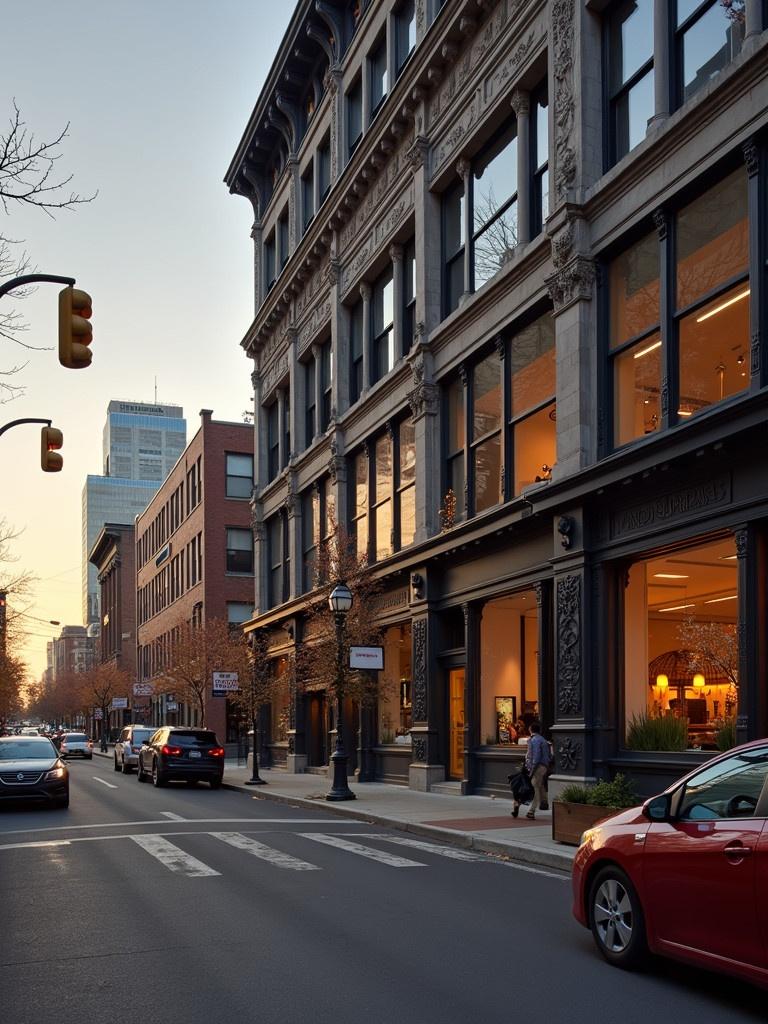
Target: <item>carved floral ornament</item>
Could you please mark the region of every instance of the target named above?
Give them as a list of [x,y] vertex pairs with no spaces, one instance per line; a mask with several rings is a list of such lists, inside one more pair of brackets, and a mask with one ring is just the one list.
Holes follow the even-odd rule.
[[556,313],[563,310],[575,302],[581,300],[591,300],[596,277],[596,268],[594,259],[584,255],[577,255],[565,266],[546,279],[546,284]]

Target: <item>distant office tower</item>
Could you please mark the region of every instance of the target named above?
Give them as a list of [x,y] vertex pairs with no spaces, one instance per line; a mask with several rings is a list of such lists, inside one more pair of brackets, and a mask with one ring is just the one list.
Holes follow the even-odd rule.
[[97,571],[95,566],[88,561],[89,552],[105,523],[132,524],[136,515],[144,510],[186,446],[186,424],[181,406],[112,400],[109,404],[103,432],[103,475],[88,475],[83,489],[82,502],[82,609],[84,624],[99,621],[99,605]]

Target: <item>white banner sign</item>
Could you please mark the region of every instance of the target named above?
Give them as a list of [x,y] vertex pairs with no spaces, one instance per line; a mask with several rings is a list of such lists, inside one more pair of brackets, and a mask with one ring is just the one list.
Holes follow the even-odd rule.
[[239,682],[237,673],[218,672],[213,672],[213,695],[239,691]]
[[152,684],[146,683],[135,683],[133,686],[133,692],[134,696],[151,696],[154,692],[154,688]]
[[166,704],[166,711],[178,711],[178,706],[177,702],[173,701],[167,701]]
[[93,716],[94,720],[103,720],[103,712],[101,708],[95,708],[93,711]]
[[128,697],[114,697],[112,700],[111,707],[113,710],[118,709],[128,709]]
[[352,669],[377,670],[383,670],[384,664],[383,647],[379,646],[351,646],[349,666]]

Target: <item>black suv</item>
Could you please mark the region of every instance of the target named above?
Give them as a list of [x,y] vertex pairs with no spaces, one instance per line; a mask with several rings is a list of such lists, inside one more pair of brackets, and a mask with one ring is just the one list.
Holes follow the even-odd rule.
[[139,782],[146,782],[150,778],[156,787],[164,786],[169,780],[182,779],[188,782],[207,781],[212,788],[220,788],[223,776],[225,750],[218,742],[216,735],[213,731],[199,728],[183,728],[166,726],[155,731],[143,744],[138,755],[137,778]]

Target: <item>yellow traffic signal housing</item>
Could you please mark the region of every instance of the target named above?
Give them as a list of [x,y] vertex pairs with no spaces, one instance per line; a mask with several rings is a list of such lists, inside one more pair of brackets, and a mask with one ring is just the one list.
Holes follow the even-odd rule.
[[64,367],[77,369],[89,366],[92,360],[91,343],[93,334],[90,319],[92,315],[92,299],[85,291],[68,286],[59,293],[59,361]]
[[61,470],[63,465],[63,458],[57,451],[63,446],[63,435],[61,430],[51,427],[44,427],[41,432],[41,467],[44,472],[57,472]]

